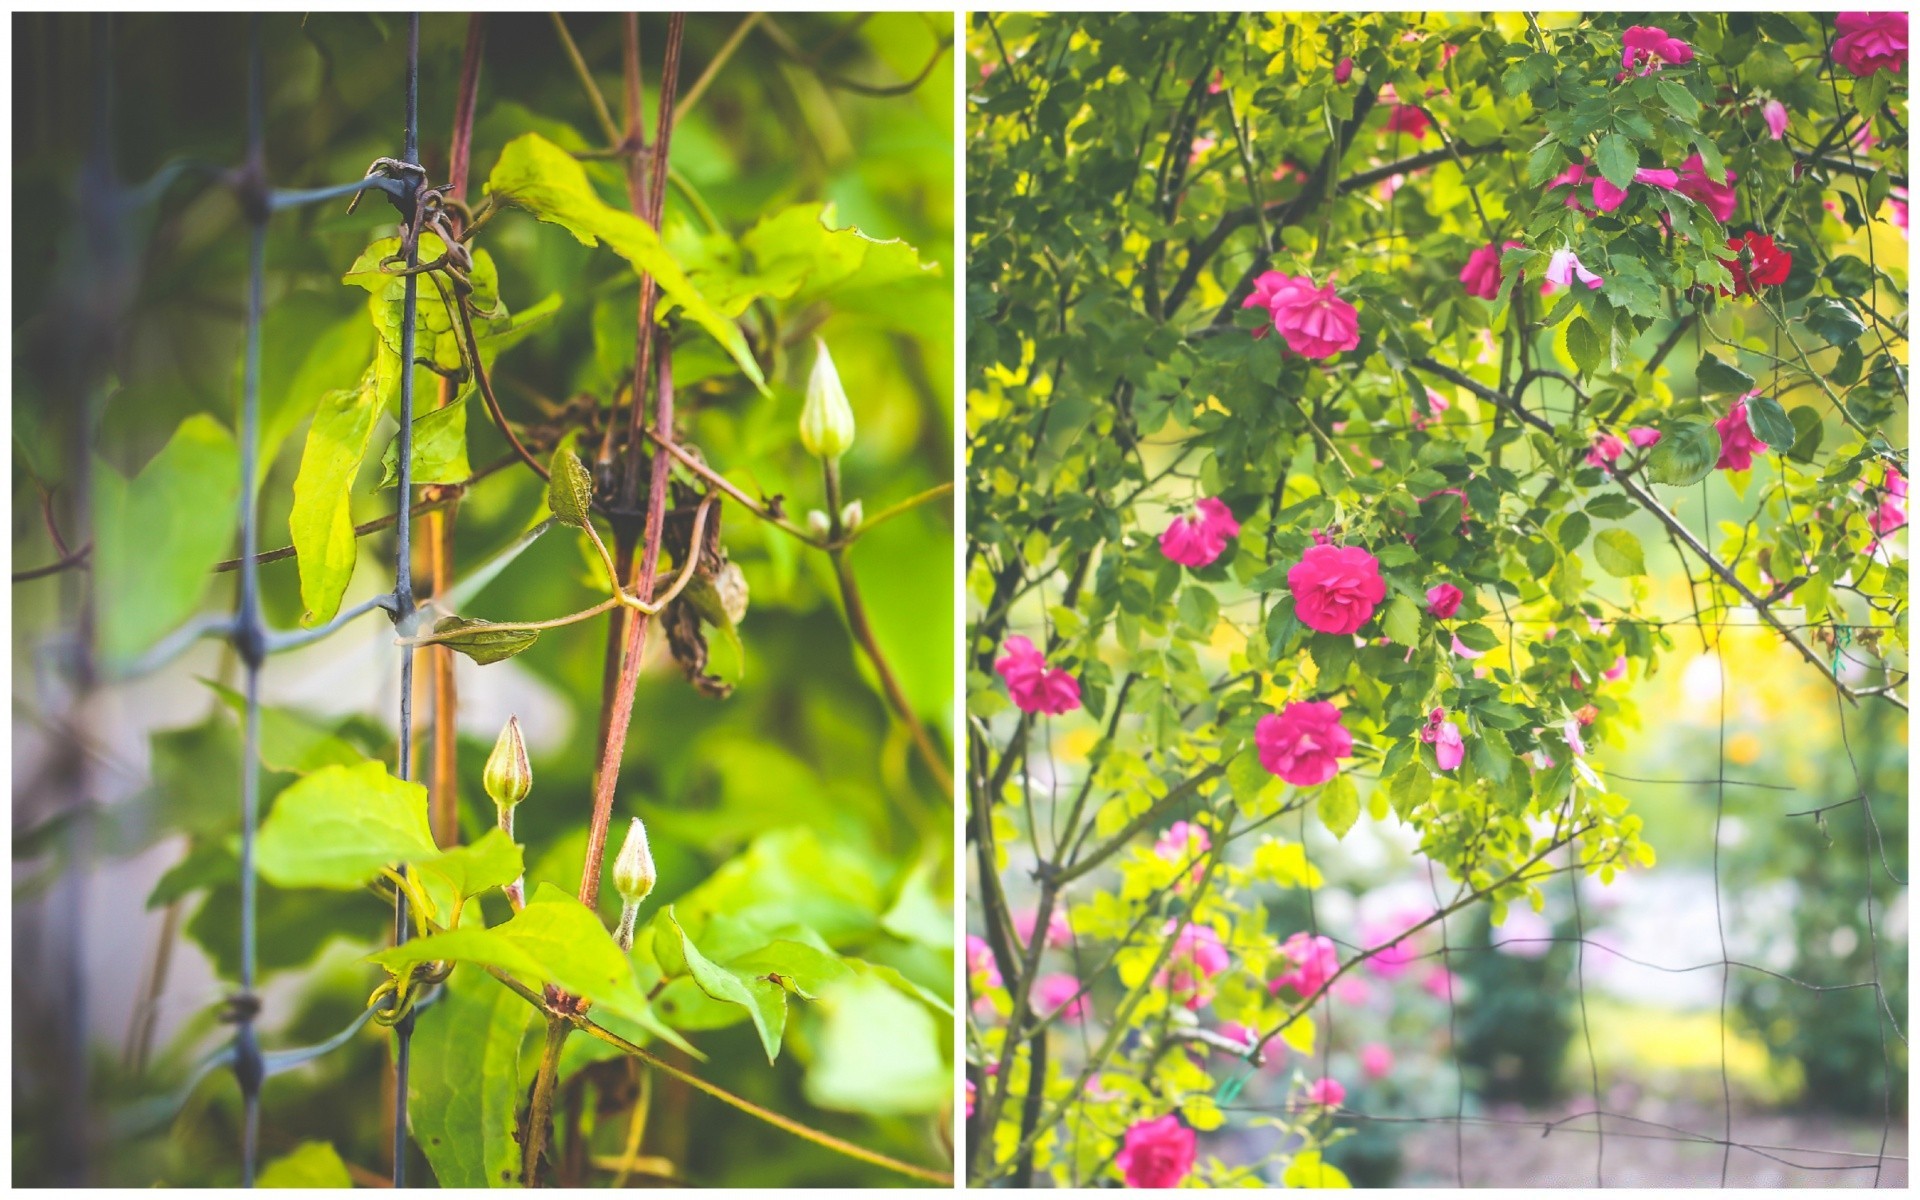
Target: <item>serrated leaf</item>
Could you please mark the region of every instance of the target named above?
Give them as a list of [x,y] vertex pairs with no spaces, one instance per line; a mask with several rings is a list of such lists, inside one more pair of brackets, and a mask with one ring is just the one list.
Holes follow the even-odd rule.
[[1624,189],[1632,184],[1638,165],[1638,154],[1633,145],[1626,137],[1616,133],[1603,137],[1598,144],[1595,155],[1595,162],[1602,176],[1616,187]]
[[1776,398],[1770,395],[1762,394],[1747,401],[1748,422],[1751,431],[1771,448],[1791,447],[1796,435],[1795,427]]
[[394,778],[380,762],[368,761],[355,766],[332,766],[313,772],[280,793],[258,833],[256,852],[260,875],[281,888],[312,887],[347,890],[361,888],[388,865],[438,856],[427,821],[427,790],[419,784]]
[[1577,316],[1568,322],[1565,332],[1566,348],[1570,358],[1583,376],[1590,375],[1599,368],[1606,355],[1606,347],[1600,336],[1584,316]]
[[1430,799],[1432,787],[1432,778],[1425,765],[1416,760],[1410,763],[1393,776],[1387,785],[1393,812],[1404,822],[1410,820],[1411,814]]
[[1400,645],[1412,646],[1419,640],[1421,621],[1420,608],[1410,599],[1403,595],[1395,597],[1388,605],[1382,623],[1383,630],[1388,637]]
[[1697,381],[1704,394],[1727,394],[1742,395],[1754,389],[1755,381],[1752,376],[1709,353],[1699,363],[1696,374]]
[[538,640],[539,630],[500,628],[487,621],[454,616],[442,619],[433,627],[433,643],[445,645],[466,655],[478,664],[485,665],[512,657],[531,647]]
[[1721,447],[1719,434],[1712,424],[1700,421],[1683,421],[1669,427],[1650,455],[1647,468],[1648,477],[1655,482],[1672,486],[1689,486],[1705,478],[1713,469],[1719,457]]
[[[467,428],[467,403],[470,393],[416,418],[413,427],[410,480],[414,485],[465,483],[473,474],[468,455]],[[381,489],[396,486],[398,481],[398,436],[383,451]]]
[[1348,776],[1341,772],[1321,787],[1317,802],[1317,811],[1324,825],[1338,839],[1344,838],[1356,822],[1360,811],[1360,806],[1356,788]]
[[1236,806],[1244,816],[1257,817],[1265,814],[1271,801],[1279,795],[1280,781],[1261,764],[1256,750],[1250,746],[1229,761],[1226,772],[1227,786]]
[[757,389],[766,394],[764,376],[739,326],[719,312],[701,295],[662,244],[657,231],[637,217],[606,204],[593,190],[582,165],[559,146],[531,132],[508,143],[487,182],[487,191],[501,202],[521,206],[540,220],[565,227],[581,243],[591,246],[603,241],[638,271],[655,277],[662,292],[723,347]]
[[1821,298],[1810,303],[1802,319],[1806,325],[1833,346],[1845,346],[1857,340],[1865,331],[1865,326],[1851,307],[1841,300]]
[[548,502],[555,519],[561,524],[580,529],[586,528],[589,522],[593,495],[593,484],[590,474],[570,445],[564,443],[555,449],[549,465]]
[[522,850],[505,831],[494,827],[473,842],[450,848],[433,858],[419,861],[417,866],[424,873],[433,873],[444,879],[452,890],[461,898],[471,897],[510,883],[522,875],[524,868]]
[[1584,512],[1574,511],[1566,514],[1562,519],[1558,529],[1557,540],[1562,548],[1571,552],[1576,549],[1584,541],[1590,530],[1591,520]]
[[1820,413],[1812,405],[1799,405],[1787,413],[1795,431],[1787,456],[1802,463],[1812,463],[1824,436],[1824,423]]
[[1638,538],[1628,531],[1616,528],[1604,531],[1594,538],[1595,556],[1602,569],[1612,576],[1622,578],[1646,574],[1643,551]]
[[1484,652],[1489,651],[1500,645],[1500,637],[1484,625],[1473,623],[1457,626],[1453,632],[1455,637],[1469,649]]

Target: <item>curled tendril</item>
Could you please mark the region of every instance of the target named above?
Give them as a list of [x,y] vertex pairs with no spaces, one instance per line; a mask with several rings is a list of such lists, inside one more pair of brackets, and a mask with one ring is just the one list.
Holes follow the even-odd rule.
[[370,994],[366,1007],[372,1011],[372,1021],[390,1028],[400,1023],[414,1010],[423,993],[445,982],[453,970],[454,963],[447,961],[413,965],[402,975],[391,974]]

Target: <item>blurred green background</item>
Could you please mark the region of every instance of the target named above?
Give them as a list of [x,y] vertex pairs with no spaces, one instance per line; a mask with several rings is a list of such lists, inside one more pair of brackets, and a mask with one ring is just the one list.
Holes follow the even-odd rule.
[[[207,642],[154,678],[101,687],[76,710],[63,654],[86,571],[14,586],[15,787],[14,1181],[210,1185],[237,1181],[237,1089],[224,1073],[202,1083],[174,1118],[165,1100],[224,1033],[215,1016],[233,974],[236,872],[219,864],[238,821],[239,742],[232,713],[199,679],[240,680],[232,652]],[[782,497],[796,519],[823,503],[818,470],[794,436],[815,335],[831,345],[860,426],[844,489],[871,513],[952,478],[952,16],[894,13],[761,16],[677,126],[663,235],[689,264],[795,205],[830,205],[829,224],[908,242],[933,269],[910,279],[780,305],[763,398],[695,331],[676,340],[682,436],[749,491]],[[702,699],[651,638],[614,819],[646,815],[661,879],[642,920],[729,865],[761,898],[798,909],[827,895],[841,917],[833,949],[894,967],[938,1001],[951,999],[951,801],[933,788],[850,641],[826,558],[730,508],[724,540],[752,587],[743,665],[730,700]],[[133,476],[187,416],[206,413],[231,429],[237,409],[248,230],[228,189],[187,171],[125,216],[123,257],[101,259],[75,217],[97,89],[99,21],[47,14],[14,17],[14,569],[59,559],[41,516],[41,495],[75,541],[74,450],[83,403],[72,384],[98,367],[99,427],[85,443],[104,465]],[[748,1024],[694,1034],[715,1083],[852,1140],[918,1163],[946,1158],[951,1098],[951,1016],[886,995],[797,1008],[779,1064],[770,1070]],[[518,712],[532,747],[536,789],[517,816],[530,878],[574,890],[584,852],[606,627],[600,621],[553,632],[511,663],[460,667],[462,825],[470,837],[493,822],[478,771],[506,714]],[[267,239],[262,548],[286,545],[291,482],[317,389],[352,386],[367,358],[326,354],[330,334],[366,322],[364,294],[339,277],[393,215],[378,198],[349,217],[343,201],[276,216]],[[405,19],[315,12],[266,18],[268,170],[282,188],[342,183],[400,148]],[[523,214],[503,213],[481,234],[515,312],[557,293],[561,308],[495,367],[496,391],[516,421],[583,392],[604,402],[631,365],[635,278],[621,260]],[[247,26],[237,15],[115,17],[109,54],[113,167],[135,185],[183,158],[230,165],[242,153]],[[880,644],[938,745],[951,726],[953,516],[944,498],[882,525],[850,553]],[[327,1037],[358,1012],[375,977],[357,958],[382,943],[390,915],[374,897],[263,890],[260,939],[269,1048]],[[681,1182],[738,1186],[899,1182],[662,1082],[643,1147]],[[489,14],[469,194],[474,199],[505,142],[529,130],[582,151],[604,140],[547,15]],[[366,618],[326,643],[267,664],[267,702],[391,762],[398,668],[390,630]],[[266,1085],[262,1147],[268,1161],[308,1139],[331,1140],[354,1169],[387,1171],[384,1044],[366,1030],[342,1050]],[[497,620],[546,619],[593,602],[593,565],[583,542],[547,536],[463,610]],[[421,20],[421,148],[431,180],[443,179],[467,16],[432,13]],[[512,467],[475,486],[458,509],[455,559],[470,566],[514,538],[541,506],[540,481]],[[635,1084],[624,1062],[597,1064],[570,1042],[565,1104],[590,1156],[618,1155]],[[76,364],[70,322],[102,261],[132,280],[107,354]],[[568,21],[603,93],[620,108],[620,20],[595,13]],[[683,95],[742,24],[743,17],[700,13],[687,19]],[[349,605],[391,586],[392,535],[363,537]],[[268,622],[291,629],[302,611],[291,558],[262,568]],[[646,15],[640,35],[650,129],[666,18]],[[392,511],[372,452],[353,495],[356,522]],[[505,452],[497,432],[477,418],[468,425],[476,468]],[[588,163],[603,199],[626,207],[620,166]],[[200,609],[230,609],[235,575],[209,578]],[[201,866],[153,887],[192,850]],[[233,537],[231,512],[195,514]],[[293,777],[268,771],[264,802]]]

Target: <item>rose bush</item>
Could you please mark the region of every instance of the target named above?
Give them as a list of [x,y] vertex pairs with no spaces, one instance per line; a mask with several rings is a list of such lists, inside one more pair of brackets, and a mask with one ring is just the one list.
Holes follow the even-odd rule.
[[[1607,782],[1622,732],[1638,721],[1621,681],[1658,670],[1682,623],[1732,621],[1768,628],[1848,705],[1905,706],[1906,21],[1904,15],[1664,14],[1657,29],[1613,17],[1201,14],[976,18],[969,134],[968,662],[970,922],[993,971],[976,970],[968,1031],[969,1177],[974,1183],[1325,1184],[1355,1069],[1325,1069],[1326,1029],[1346,979],[1470,907],[1497,923],[1540,904],[1550,876],[1652,868],[1639,819]],[[1321,885],[1309,844],[1346,835],[1362,817],[1405,827],[1439,881],[1434,914],[1378,943],[1325,943],[1289,900]],[[1283,1056],[1282,1098],[1247,1117],[1232,1104],[1243,1072]],[[1653,571],[1687,572],[1697,613],[1654,610]],[[1222,1161],[1228,1123],[1263,1129],[1259,1161]],[[993,669],[1016,637],[1033,644],[1024,684]],[[1841,635],[1866,671],[1834,676]],[[1063,1012],[1062,971],[1079,980],[1072,1023]],[[1065,913],[1068,938],[1032,940]]]

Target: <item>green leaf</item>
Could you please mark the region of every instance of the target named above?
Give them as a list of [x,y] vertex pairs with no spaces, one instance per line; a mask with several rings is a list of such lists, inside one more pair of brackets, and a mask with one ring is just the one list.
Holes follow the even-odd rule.
[[1742,395],[1754,389],[1755,381],[1751,375],[1722,361],[1710,352],[1699,363],[1696,374],[1697,382],[1705,394],[1727,394]]
[[[261,722],[258,752],[262,764],[270,770],[304,775],[331,765],[352,766],[365,761],[365,755],[355,746],[294,710],[262,704],[259,708]],[[201,679],[202,683],[215,692],[240,721],[244,721],[247,708],[246,698],[242,693],[211,680]]]
[[764,979],[747,980],[707,959],[679,925],[673,910],[671,905],[655,919],[655,952],[662,970],[670,978],[687,973],[701,990],[712,999],[745,1007],[753,1022],[770,1064],[777,1059],[786,1020],[785,989]]
[[1818,410],[1810,405],[1798,405],[1787,414],[1795,430],[1795,435],[1787,452],[1789,457],[1798,462],[1812,463],[1824,436],[1824,422]]
[[1270,802],[1278,796],[1281,785],[1279,780],[1262,765],[1254,748],[1248,747],[1229,761],[1226,771],[1226,782],[1235,804],[1243,815],[1255,818],[1266,815],[1270,807]]
[[1577,511],[1570,511],[1562,518],[1557,533],[1557,541],[1562,548],[1570,552],[1576,550],[1585,539],[1590,530],[1591,521],[1585,512]]
[[1648,476],[1652,481],[1673,486],[1689,486],[1705,478],[1713,469],[1719,457],[1721,447],[1719,434],[1712,424],[1704,421],[1681,421],[1668,428],[1662,439],[1651,451],[1647,468]]
[[108,660],[133,658],[191,615],[212,579],[212,569],[229,549],[238,517],[240,488],[237,445],[227,429],[208,415],[194,415],[181,422],[160,452],[130,482],[104,462],[95,462],[96,546],[93,559],[94,587],[99,599],[99,645]]
[[740,328],[718,311],[699,293],[661,243],[657,232],[638,217],[605,204],[594,192],[580,163],[559,147],[530,132],[508,142],[487,183],[487,192],[501,201],[521,206],[541,220],[564,227],[581,243],[591,246],[603,241],[638,271],[655,277],[662,292],[725,348],[744,373],[764,395],[765,379]]
[[488,621],[454,616],[442,619],[433,627],[433,643],[445,645],[466,655],[478,664],[485,665],[512,657],[531,647],[539,637],[539,630],[498,628]]
[[520,1052],[536,1010],[516,993],[473,969],[455,970],[440,1001],[417,1017],[412,1040],[412,1066],[409,1081],[409,1118],[414,1138],[426,1155],[442,1188],[511,1186],[520,1177],[521,1153],[516,1131],[516,1112],[521,1097]]
[[1841,300],[1821,297],[1810,303],[1803,319],[1807,326],[1833,346],[1845,346],[1857,340],[1865,331],[1865,326],[1851,307]]
[[[951,950],[954,945],[953,911],[950,903],[941,900],[934,886],[934,863],[924,860],[905,875],[893,904],[881,917],[881,928],[904,940],[939,949]],[[941,880],[943,892],[951,893],[950,880]]]
[[1602,176],[1616,187],[1624,189],[1632,184],[1639,162],[1638,152],[1630,141],[1620,134],[1614,133],[1601,138],[1596,150],[1595,161]]
[[[468,456],[467,427],[467,400],[472,396],[469,392],[448,404],[417,417],[413,423],[411,481],[414,485],[463,483],[473,475]],[[398,439],[397,435],[383,452],[381,488],[394,487],[398,481]]]
[[1638,538],[1625,529],[1608,529],[1596,536],[1594,543],[1595,554],[1601,568],[1614,577],[1632,577],[1646,574],[1643,551]]
[[323,396],[307,435],[293,489],[293,499],[289,522],[292,543],[296,552],[302,602],[306,609],[301,622],[312,627],[335,617],[355,564],[357,549],[350,504],[351,489],[369,445],[379,406],[377,372],[369,369],[356,389],[330,392]]
[[1598,369],[1605,357],[1606,351],[1605,345],[1600,336],[1584,316],[1577,316],[1568,322],[1565,331],[1566,349],[1571,360],[1583,376],[1588,376]]
[[728,961],[729,969],[748,978],[766,979],[805,999],[812,1000],[826,987],[851,973],[853,969],[838,957],[813,945],[790,939],[776,939],[752,953]]
[[383,763],[368,760],[356,766],[329,766],[313,772],[281,792],[258,833],[257,856],[260,875],[279,886],[356,889],[374,878],[383,866],[434,857],[440,854],[428,827],[426,789],[419,784],[394,778]]
[[937,277],[939,264],[922,263],[916,250],[904,241],[873,239],[855,227],[835,228],[836,213],[833,204],[807,203],[789,207],[762,219],[740,239],[736,254],[730,245],[715,246],[716,239],[706,239],[701,248],[714,251],[706,261],[687,261],[687,274],[718,310],[735,318],[755,300],[763,297],[801,304],[831,294],[894,283],[904,279]]
[[1492,650],[1501,644],[1499,636],[1483,625],[1474,623],[1457,626],[1453,632],[1463,645],[1470,649],[1483,652]]
[[1418,642],[1421,628],[1421,615],[1419,607],[1408,597],[1399,594],[1389,603],[1382,621],[1382,628],[1387,636],[1400,645],[1411,646]]
[[1691,122],[1697,119],[1701,112],[1700,102],[1681,83],[1671,80],[1659,80],[1656,85],[1657,94],[1677,116],[1686,121]]
[[555,451],[549,464],[548,502],[555,519],[563,525],[583,529],[588,526],[592,502],[593,484],[590,474],[570,445],[563,443]]
[[298,1189],[347,1189],[353,1186],[351,1177],[341,1157],[329,1142],[309,1141],[264,1166],[255,1181],[257,1188]]
[[952,1069],[943,1050],[952,1037],[925,1006],[914,1002],[879,977],[856,973],[825,988],[819,1000],[825,1018],[813,1046],[815,1054],[803,1085],[807,1099],[823,1109],[881,1115],[934,1113],[952,1102]]
[[1387,785],[1393,812],[1404,822],[1410,820],[1411,814],[1430,799],[1432,788],[1432,777],[1425,765],[1416,760],[1410,763],[1393,776]]
[[1352,1185],[1347,1175],[1338,1167],[1324,1160],[1320,1152],[1307,1150],[1296,1153],[1289,1162],[1283,1174],[1282,1185],[1290,1189],[1350,1189]]
[[1777,399],[1770,395],[1762,394],[1746,402],[1750,430],[1771,448],[1779,449],[1789,447],[1795,442],[1796,429]]
[[1357,820],[1360,809],[1357,791],[1350,778],[1345,773],[1339,773],[1321,787],[1318,799],[1318,812],[1324,825],[1337,838],[1343,838]]
[[432,873],[442,878],[459,897],[466,898],[509,884],[522,875],[524,868],[522,850],[506,832],[496,827],[489,830],[474,842],[451,848],[430,859],[421,860],[416,864],[423,873]]

